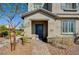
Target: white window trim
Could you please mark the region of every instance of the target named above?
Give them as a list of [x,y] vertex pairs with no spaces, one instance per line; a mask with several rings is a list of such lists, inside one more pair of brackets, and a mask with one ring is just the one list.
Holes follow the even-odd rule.
[[61,6],[62,9],[66,11],[69,11],[67,10],[72,11],[77,11],[78,9],[78,3],[76,3],[76,8],[74,9],[70,8],[66,8],[66,3],[62,3]]
[[38,9],[43,7],[43,4],[41,3],[42,4],[34,3],[34,9]]
[[[69,27],[69,25],[67,30],[68,32],[63,32],[63,22],[64,20],[61,21],[62,25],[61,23],[61,33],[64,34],[74,34],[76,31],[76,21],[72,19],[70,19],[75,22],[74,23],[73,27],[74,25],[73,32],[69,32]],[[67,20],[68,22],[68,19],[64,19]],[[69,21],[70,21],[70,20],[69,20]]]
[[62,32],[62,34],[74,34],[74,32]]

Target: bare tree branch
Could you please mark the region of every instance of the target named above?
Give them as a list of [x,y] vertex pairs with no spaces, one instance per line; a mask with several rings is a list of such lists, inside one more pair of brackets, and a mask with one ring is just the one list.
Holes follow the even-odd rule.
[[11,22],[16,15],[18,10],[18,4],[15,4],[15,8],[14,6],[15,11],[13,17],[11,17]]
[[8,18],[8,22],[12,22],[13,18],[16,16],[18,9],[18,4],[16,3],[14,7],[14,11],[15,9],[14,14],[12,17],[10,17],[7,15],[5,10],[3,8],[1,3],[0,5],[0,9],[3,13],[4,14],[0,16],[6,15],[9,19]]
[[21,22],[20,21],[13,27],[16,28]]
[[[8,18],[9,18],[6,14],[6,13],[2,6],[2,2],[0,5],[0,9],[3,13],[4,14],[0,16],[6,15]],[[11,21],[7,19],[9,22]]]

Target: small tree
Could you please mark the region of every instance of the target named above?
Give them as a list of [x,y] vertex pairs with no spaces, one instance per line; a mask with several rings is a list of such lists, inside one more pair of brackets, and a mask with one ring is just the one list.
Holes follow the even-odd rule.
[[[20,9],[21,4],[16,4],[18,3],[15,4],[4,4],[5,6],[6,5],[7,8],[12,8],[8,10],[10,11],[8,13],[3,6],[3,3],[2,5],[1,3],[0,6],[1,15],[0,16],[5,16],[5,17],[3,17],[7,20],[9,27],[9,31],[10,37],[9,35],[11,47],[11,51],[14,50],[15,50],[16,38],[16,31],[15,30],[17,26],[22,22],[20,21],[16,23],[18,24],[14,24],[13,21],[16,15],[19,14],[23,13],[23,11],[21,11],[21,7]],[[5,18],[6,16],[7,17],[7,19]],[[26,5],[27,5],[27,4],[26,3]]]

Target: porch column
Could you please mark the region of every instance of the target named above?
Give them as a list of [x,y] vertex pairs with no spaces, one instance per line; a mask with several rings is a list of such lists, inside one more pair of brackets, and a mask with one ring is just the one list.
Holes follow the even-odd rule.
[[27,19],[26,21],[25,19],[26,25],[26,26],[24,30],[24,36],[28,38],[31,38],[32,37],[31,32],[31,26],[32,28],[31,24],[31,20]]
[[50,19],[48,22],[48,35],[47,39],[48,37],[48,42],[51,42],[54,37],[56,36],[55,33],[55,20],[54,19]]

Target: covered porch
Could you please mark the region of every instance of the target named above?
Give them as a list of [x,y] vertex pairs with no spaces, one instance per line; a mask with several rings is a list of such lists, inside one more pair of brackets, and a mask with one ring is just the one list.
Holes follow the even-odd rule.
[[44,41],[42,42],[47,42],[48,30],[48,21],[44,20],[45,21],[40,20],[36,21],[37,20],[33,20],[32,19],[31,24],[32,35],[36,35],[39,39],[40,40]]

